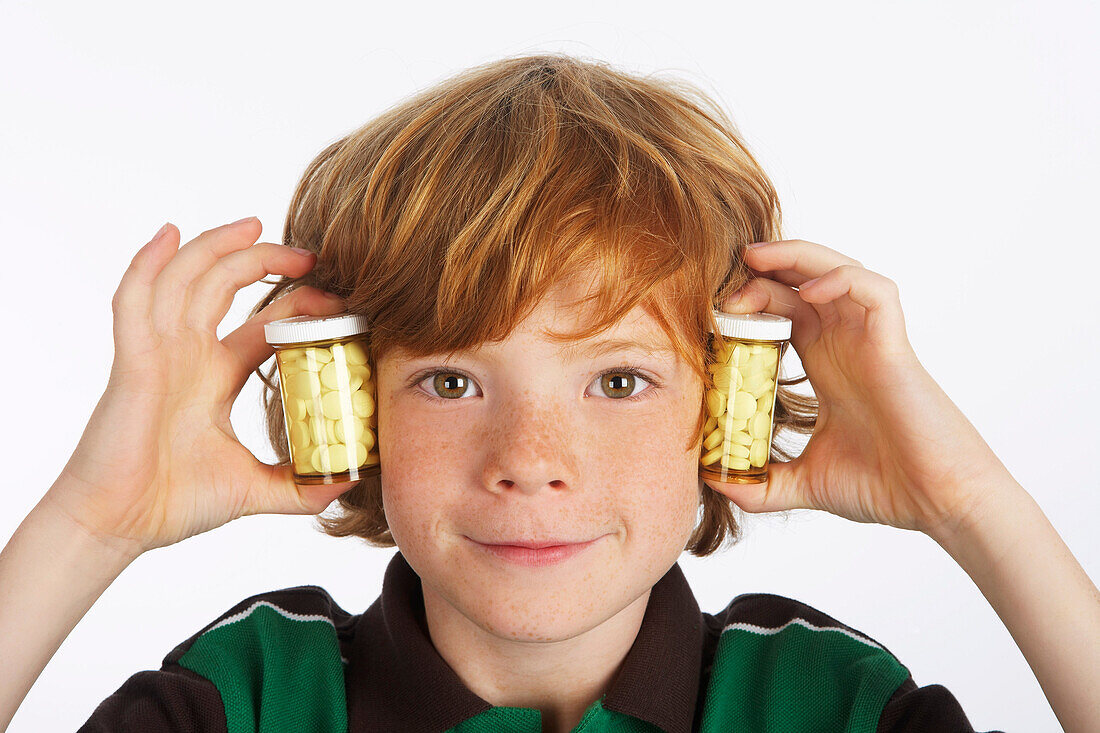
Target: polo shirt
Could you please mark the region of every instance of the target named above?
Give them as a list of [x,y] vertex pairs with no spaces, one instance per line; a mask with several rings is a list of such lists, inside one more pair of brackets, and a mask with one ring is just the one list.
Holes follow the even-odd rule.
[[[386,567],[381,594],[363,614],[349,615],[319,586],[303,586],[266,592],[241,601],[169,652],[159,670],[137,672],[96,708],[79,733],[134,731],[350,733],[375,732],[542,733],[538,709],[492,705],[468,689],[433,646],[428,632],[420,579],[398,550]],[[917,686],[907,668],[874,639],[797,600],[765,593],[740,594],[716,615],[701,612],[678,562],[653,587],[639,632],[608,690],[590,705],[573,732],[670,733],[842,731],[852,733],[974,732],[956,698],[941,685]]]

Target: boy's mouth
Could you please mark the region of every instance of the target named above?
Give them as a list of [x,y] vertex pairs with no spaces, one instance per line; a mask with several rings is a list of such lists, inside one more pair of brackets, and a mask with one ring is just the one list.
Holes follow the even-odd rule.
[[502,546],[519,547],[529,549],[541,549],[578,544],[585,544],[592,540],[577,540],[552,539],[548,540],[512,540],[496,542],[485,542],[480,544],[495,546]]
[[470,539],[477,545],[498,558],[517,564],[529,566],[544,566],[558,563],[583,551],[597,542],[601,537],[595,539],[578,541],[558,539],[533,541],[529,540],[511,540],[505,543],[484,543]]

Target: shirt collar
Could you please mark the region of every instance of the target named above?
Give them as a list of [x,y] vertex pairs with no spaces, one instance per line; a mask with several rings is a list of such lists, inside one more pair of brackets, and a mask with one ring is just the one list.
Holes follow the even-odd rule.
[[[446,731],[493,706],[468,689],[436,650],[428,634],[420,579],[399,551],[386,568],[381,596],[357,620],[346,677],[350,733],[366,730]],[[678,562],[653,587],[638,635],[602,703],[604,708],[636,717],[670,733],[691,733],[698,695],[704,629],[699,608]]]

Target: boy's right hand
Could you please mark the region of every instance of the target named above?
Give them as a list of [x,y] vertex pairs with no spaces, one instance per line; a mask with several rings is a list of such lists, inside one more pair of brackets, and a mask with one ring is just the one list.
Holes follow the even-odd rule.
[[255,243],[263,227],[254,218],[206,231],[180,248],[180,232],[173,225],[136,253],[113,298],[115,356],[107,388],[98,403],[73,454],[44,499],[98,539],[134,555],[207,531],[243,515],[262,513],[315,514],[356,483],[295,485],[290,466],[266,466],[238,441],[230,423],[231,406],[251,373],[274,353],[266,342],[262,326],[273,320],[299,315],[330,315],[343,312],[343,303],[312,287],[296,288],[219,341],[216,330],[240,289],[272,274],[298,277],[312,269],[316,257],[279,244]]

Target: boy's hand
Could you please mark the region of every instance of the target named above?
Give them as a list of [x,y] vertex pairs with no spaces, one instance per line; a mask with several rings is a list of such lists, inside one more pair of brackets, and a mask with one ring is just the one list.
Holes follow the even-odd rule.
[[745,252],[746,262],[753,271],[770,274],[750,280],[721,310],[733,313],[768,312],[793,319],[792,342],[821,406],[816,428],[802,454],[789,462],[771,462],[766,484],[736,484],[705,480],[708,486],[728,497],[747,512],[765,512],[799,508],[821,509],[857,522],[871,522],[927,532],[956,524],[972,515],[1008,472],[981,436],[921,365],[908,340],[896,283],[863,267],[861,263],[822,245],[796,240],[763,243]]
[[179,249],[179,230],[172,226],[136,253],[113,298],[115,356],[108,384],[71,458],[46,496],[46,505],[69,516],[96,538],[134,553],[174,543],[249,513],[318,513],[355,482],[310,486],[293,484],[291,466],[274,467],[261,463],[238,441],[230,424],[230,408],[251,373],[274,353],[264,338],[263,325],[269,321],[301,314],[328,315],[342,312],[342,302],[310,287],[300,288],[279,299],[220,341],[215,330],[230,308],[236,291],[273,273],[299,277],[313,267],[316,258],[278,244],[254,243],[263,227],[252,218],[206,231]]

